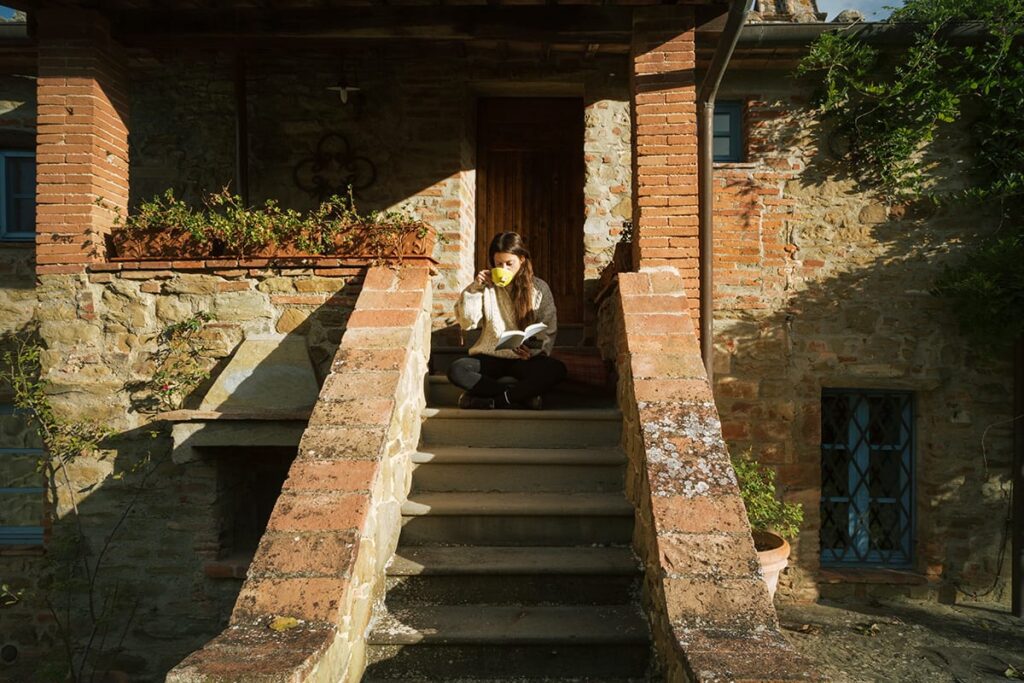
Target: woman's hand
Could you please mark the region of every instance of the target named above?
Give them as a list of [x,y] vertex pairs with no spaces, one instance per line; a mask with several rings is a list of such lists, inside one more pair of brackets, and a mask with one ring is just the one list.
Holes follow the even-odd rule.
[[525,345],[521,345],[513,350],[513,351],[520,359],[525,360],[529,359],[531,356],[530,348],[529,350]]
[[490,280],[490,270],[481,270],[476,274],[475,279],[475,283],[481,286],[485,286]]

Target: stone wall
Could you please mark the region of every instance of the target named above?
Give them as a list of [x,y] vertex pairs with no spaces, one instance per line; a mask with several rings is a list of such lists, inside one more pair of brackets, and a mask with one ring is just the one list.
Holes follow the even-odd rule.
[[[204,334],[213,362],[228,356],[246,335],[280,333],[304,337],[321,378],[327,374],[364,279],[362,267],[304,268],[240,267],[235,263],[197,273],[139,269],[140,263],[100,266],[86,276],[42,276],[34,288],[5,288],[3,297],[23,297],[13,308],[19,315],[4,322],[37,322],[44,347],[43,361],[54,405],[67,417],[96,419],[108,423],[117,433],[95,457],[79,457],[70,468],[70,489],[58,480],[50,510],[53,527],[46,557],[0,555],[0,571],[5,582],[28,589],[22,603],[5,610],[4,617],[22,625],[4,636],[21,651],[15,665],[0,667],[0,676],[16,680],[35,680],[60,644],[59,631],[42,598],[63,596],[60,584],[46,592],[38,581],[60,566],[61,551],[73,529],[81,523],[91,560],[95,561],[108,536],[113,538],[103,556],[100,585],[104,591],[118,585],[122,600],[112,622],[127,629],[122,652],[108,661],[113,669],[126,672],[132,680],[156,680],[191,651],[224,628],[242,583],[236,572],[218,572],[224,531],[218,510],[224,495],[216,455],[180,465],[172,462],[167,431],[135,408],[128,384],[151,376],[157,335],[165,326],[204,310],[218,316]],[[77,593],[73,638],[88,638],[81,593]],[[18,436],[5,430],[3,446]],[[122,514],[130,505],[132,513],[119,525]]]
[[[293,463],[232,614],[230,627],[180,664],[167,678],[171,682],[277,680],[338,682],[361,680],[364,665],[365,631],[374,601],[384,596],[384,567],[393,555],[401,529],[401,509],[411,485],[412,468],[409,456],[418,446],[424,398],[423,384],[430,350],[430,278],[427,268],[392,269],[378,266],[369,271],[340,348],[301,441],[299,454]],[[281,618],[294,620],[287,628],[268,628]]]
[[681,278],[675,269],[618,274],[618,291],[607,299],[601,309],[602,347],[617,359],[619,405],[623,413],[623,447],[627,455],[626,493],[636,509],[633,544],[644,566],[644,604],[652,626],[654,646],[667,681],[765,680],[812,680],[809,664],[795,654],[782,637],[757,558],[746,515],[724,441]]
[[[0,664],[0,677],[7,677],[7,670],[23,671],[26,662],[39,652],[38,633],[48,629],[46,623],[50,616],[31,598],[44,590],[47,580],[42,571],[44,559],[40,548],[0,548],[0,580],[16,592],[23,591],[20,601],[0,608],[4,628],[0,636],[0,647],[13,646],[18,654],[11,665]],[[36,308],[34,243],[2,242],[0,246],[0,336],[21,329],[29,323]],[[8,74],[0,75],[0,145],[4,148],[30,148],[34,146],[37,110],[34,77]],[[39,448],[41,444],[22,416],[13,414],[12,394],[8,386],[0,385],[0,448]],[[43,486],[44,476],[35,472],[35,457],[26,455],[4,455],[5,486]],[[0,509],[0,517],[5,523],[30,524],[39,503],[28,505],[5,498]],[[13,349],[9,344],[1,344],[0,354]],[[17,673],[11,680],[19,679]]]
[[[952,598],[954,584],[974,592],[992,585],[1009,497],[1011,376],[1007,357],[988,358],[970,346],[960,333],[946,303],[928,293],[945,266],[956,262],[965,248],[996,227],[983,210],[932,209],[921,203],[890,204],[856,181],[849,168],[829,151],[836,141],[808,109],[810,86],[780,72],[730,72],[719,95],[722,100],[746,100],[746,161],[715,166],[715,393],[726,439],[733,450],[752,449],[757,459],[776,468],[788,499],[804,503],[806,519],[780,592],[784,597],[809,599],[818,594],[906,594]],[[914,393],[916,441],[915,571],[897,579],[913,581],[911,587],[854,583],[883,576],[819,575],[821,389],[831,387],[909,390]],[[960,130],[937,140],[927,151],[943,171],[937,189],[956,189],[958,163],[967,153],[966,135]],[[1008,563],[989,599],[1008,601]]]

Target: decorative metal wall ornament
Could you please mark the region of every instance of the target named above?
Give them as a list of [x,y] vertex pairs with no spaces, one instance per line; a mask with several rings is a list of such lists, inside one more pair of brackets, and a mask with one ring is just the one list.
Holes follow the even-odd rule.
[[293,170],[293,180],[297,186],[322,202],[332,195],[347,196],[350,185],[354,196],[373,185],[377,174],[375,166],[367,157],[354,154],[349,143],[345,137],[337,133],[328,133],[320,139],[312,156],[301,160]]

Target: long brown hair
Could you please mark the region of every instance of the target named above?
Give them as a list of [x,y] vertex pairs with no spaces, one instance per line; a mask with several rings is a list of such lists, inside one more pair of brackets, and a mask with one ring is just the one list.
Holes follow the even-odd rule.
[[532,260],[523,240],[516,232],[503,232],[493,237],[488,250],[488,258],[490,265],[494,267],[494,256],[498,253],[510,253],[519,257],[523,261],[513,280],[508,286],[518,324],[521,330],[534,321],[535,313],[533,309],[533,275]]

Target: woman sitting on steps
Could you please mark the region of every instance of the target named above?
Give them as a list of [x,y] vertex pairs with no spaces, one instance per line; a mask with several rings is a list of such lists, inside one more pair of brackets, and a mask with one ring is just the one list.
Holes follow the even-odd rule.
[[[520,236],[513,232],[503,232],[493,239],[488,250],[490,265],[510,272],[513,278],[504,287],[494,283],[490,270],[482,270],[462,293],[454,309],[459,323],[463,330],[482,328],[479,339],[469,350],[469,357],[458,359],[448,369],[448,380],[465,391],[459,398],[459,407],[479,409],[527,407],[541,409],[541,394],[565,377],[566,366],[551,356],[557,330],[557,315],[551,290],[544,281],[534,276],[530,254]],[[508,330],[522,330],[533,323],[544,323],[547,328],[516,349],[496,349],[501,334]],[[508,388],[497,380],[505,375],[518,381]]]

